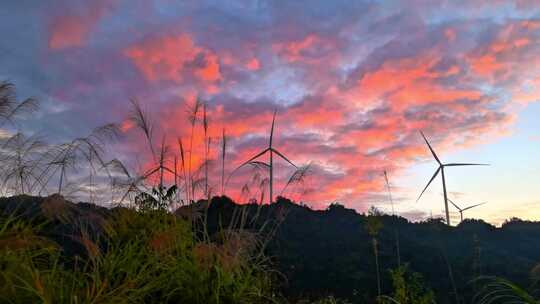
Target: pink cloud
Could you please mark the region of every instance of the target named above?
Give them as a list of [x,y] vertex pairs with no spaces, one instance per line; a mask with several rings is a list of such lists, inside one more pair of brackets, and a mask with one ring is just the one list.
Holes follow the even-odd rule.
[[219,60],[218,56],[210,50],[200,46],[196,45],[191,36],[185,33],[159,37],[151,37],[140,43],[135,44],[124,50],[124,54],[133,61],[135,65],[149,81],[170,80],[179,83],[184,82],[186,78],[194,75],[199,81],[207,83],[213,83],[222,79]]
[[[530,51],[539,43],[537,21],[514,22],[510,22],[500,29],[493,40],[487,44],[480,45],[466,56],[472,70],[475,74],[491,82],[509,80],[516,69],[520,69],[531,70],[532,66],[540,62],[540,60],[533,55],[535,51]],[[528,60],[528,65],[522,64]]]
[[301,63],[308,64],[323,63],[327,65],[333,65],[337,59],[339,54],[337,51],[337,47],[338,43],[337,40],[315,34],[310,34],[300,39],[288,41],[278,41],[273,43],[272,48],[278,55],[290,63]]
[[252,71],[255,71],[260,69],[260,63],[258,59],[256,58],[252,58],[245,64],[246,68]]
[[50,49],[56,50],[82,46],[85,43],[92,31],[98,23],[111,8],[112,1],[108,0],[100,0],[98,1],[93,1],[80,10],[70,9],[64,14],[54,17],[51,22],[49,28],[49,36],[48,45]]

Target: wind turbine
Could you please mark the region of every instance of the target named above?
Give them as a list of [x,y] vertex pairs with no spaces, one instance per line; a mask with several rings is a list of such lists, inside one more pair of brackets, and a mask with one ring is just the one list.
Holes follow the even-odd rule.
[[450,225],[450,220],[447,194],[445,178],[444,169],[445,167],[464,166],[485,166],[489,164],[465,163],[451,163],[445,164],[441,162],[422,131],[420,131],[421,134],[433,156],[439,165],[439,166],[419,196],[416,202],[418,202],[431,183],[435,178],[441,171],[443,189],[444,199],[446,218],[447,225]]
[[274,130],[275,120],[277,109],[273,112],[273,116],[270,134],[269,142],[269,146],[264,150],[252,157],[250,159],[243,163],[231,172],[229,178],[239,169],[244,166],[251,163],[256,159],[261,156],[269,152],[269,164],[257,162],[257,164],[261,164],[268,167],[269,171],[269,195],[270,203],[274,202],[273,201],[273,155],[274,153],[286,161],[298,170],[298,167],[294,164],[281,153],[277,150],[273,148],[273,136]]
[[448,201],[460,212],[461,221],[463,221],[463,212],[472,208],[488,203],[486,202],[481,203],[466,207],[467,208],[461,208],[455,203],[450,199],[448,197]]

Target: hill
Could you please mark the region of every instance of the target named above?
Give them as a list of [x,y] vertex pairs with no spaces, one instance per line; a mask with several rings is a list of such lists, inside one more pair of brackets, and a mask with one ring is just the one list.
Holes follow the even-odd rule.
[[[388,269],[397,268],[396,231],[399,238],[400,256],[401,263],[408,263],[411,269],[422,274],[424,280],[435,292],[439,303],[455,303],[452,280],[460,298],[470,298],[476,287],[472,280],[479,276],[497,276],[505,278],[528,287],[531,270],[540,260],[540,223],[513,219],[498,228],[480,220],[466,220],[455,227],[447,227],[439,218],[415,224],[400,216],[378,215],[383,227],[377,235],[383,294],[389,293],[392,288]],[[268,245],[267,252],[272,257],[279,271],[284,274],[283,290],[289,298],[309,297],[328,294],[351,299],[372,299],[376,293],[375,263],[371,240],[366,227],[368,216],[336,204],[323,211],[315,210],[295,204],[287,199],[280,198],[275,204],[262,206],[250,205],[242,207],[249,210],[250,217],[259,212],[259,225],[269,219],[283,217],[275,234]],[[227,198],[213,198],[208,213],[208,223],[228,223],[235,204]]]

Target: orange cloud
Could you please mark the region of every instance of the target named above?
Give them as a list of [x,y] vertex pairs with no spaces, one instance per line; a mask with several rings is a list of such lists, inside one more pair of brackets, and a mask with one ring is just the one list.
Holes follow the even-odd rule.
[[487,54],[482,56],[475,58],[471,61],[471,65],[473,72],[479,75],[484,76],[488,76],[492,75],[498,71],[502,71],[505,67],[502,63],[497,60],[493,54]]
[[165,80],[169,80],[177,82],[183,82],[188,75],[192,73],[201,81],[209,83],[215,82],[221,79],[219,60],[216,54],[209,50],[196,45],[190,35],[184,33],[174,36],[166,36],[155,38],[151,38],[139,44],[133,45],[125,50],[124,54],[132,60],[137,67],[149,81]]
[[218,57],[211,53],[206,54],[206,61],[203,66],[195,70],[196,75],[201,79],[208,82],[214,82],[221,79],[220,68],[218,61]]
[[252,71],[255,71],[260,69],[260,63],[258,59],[257,58],[253,58],[247,62],[245,66],[248,69]]
[[131,120],[127,119],[121,122],[120,127],[119,127],[121,132],[125,133],[134,128],[135,126],[134,122]]
[[352,103],[360,102],[364,104],[376,103],[382,100],[387,99],[391,101],[393,110],[403,111],[411,106],[436,103],[445,103],[455,101],[461,99],[477,99],[481,97],[482,93],[476,90],[468,89],[462,89],[458,87],[449,87],[442,84],[438,83],[439,79],[457,74],[461,70],[456,66],[451,66],[445,70],[437,71],[435,69],[441,58],[429,52],[424,54],[420,54],[415,57],[402,59],[391,60],[384,63],[379,69],[366,73],[359,79],[357,87],[353,89],[352,94],[349,99],[356,100]]
[[[512,22],[503,27],[497,34],[494,40],[486,45],[480,45],[470,53],[465,56],[474,73],[489,80],[503,79],[507,77],[509,72],[515,69],[519,69],[516,59],[523,60],[527,48],[538,43],[538,39],[533,35],[540,28],[535,21],[526,21],[522,22]],[[536,61],[539,61],[535,58],[530,58]]]
[[302,57],[302,53],[311,48],[316,44],[322,42],[317,36],[312,34],[299,41],[294,41],[287,44],[283,45],[283,50],[284,54],[289,61],[293,62],[298,60]]
[[292,64],[296,62],[303,63],[315,63],[324,61],[326,65],[334,63],[338,54],[336,50],[336,42],[328,38],[324,38],[315,34],[310,34],[303,38],[298,40],[283,42],[277,42],[272,45],[272,49],[279,55]]

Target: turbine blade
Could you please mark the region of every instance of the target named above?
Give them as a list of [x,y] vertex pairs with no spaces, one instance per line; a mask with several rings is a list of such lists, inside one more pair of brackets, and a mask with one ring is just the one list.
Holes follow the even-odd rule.
[[273,117],[272,122],[270,135],[269,146],[271,149],[273,141],[274,128],[275,122],[275,118],[277,113],[277,109],[276,108],[273,114]]
[[442,165],[444,166],[489,166],[489,164],[473,163],[451,163],[447,164]]
[[233,172],[248,164],[257,158],[261,156],[270,150],[270,148],[268,148],[257,154],[245,162],[243,163],[235,169],[234,168]]
[[435,172],[434,174],[425,187],[421,193],[416,201],[418,202],[419,200],[422,196],[431,183],[435,178],[441,169],[441,167],[439,167]]
[[463,211],[468,210],[473,208],[487,203],[488,202],[484,202],[482,203],[481,203],[471,206],[464,208]]
[[427,139],[422,131],[420,131],[420,132],[422,136],[429,148],[432,154],[436,161],[440,164],[442,164],[435,152],[431,146]]
[[462,211],[463,211],[460,207],[455,204],[450,198],[447,198],[448,201],[457,209],[461,212]]
[[247,164],[249,164],[256,167],[262,167],[269,168],[270,166],[269,164],[259,161],[252,161]]
[[294,164],[287,158],[285,156],[275,149],[271,148],[271,150],[277,154],[279,156],[285,160],[290,164],[296,168],[299,168]]
[[248,160],[237,167],[231,172],[227,178],[227,180],[224,185],[228,184],[228,183],[230,179],[234,174],[235,172],[244,166],[250,163],[257,158],[261,156],[270,150],[270,148],[268,148],[257,154],[253,157]]

